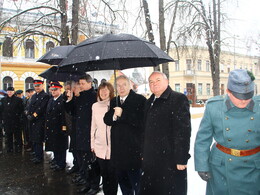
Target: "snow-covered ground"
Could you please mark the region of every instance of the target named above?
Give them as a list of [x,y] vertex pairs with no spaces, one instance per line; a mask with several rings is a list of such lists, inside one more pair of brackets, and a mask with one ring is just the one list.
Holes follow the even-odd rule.
[[[190,151],[191,157],[188,163],[188,195],[203,195],[205,194],[206,186],[206,182],[205,182],[199,177],[197,173],[194,169],[194,143],[196,135],[201,119],[202,118],[196,118],[198,119],[193,119],[191,120],[192,126],[191,146]],[[201,108],[191,108],[190,110],[191,114],[197,114],[205,112],[203,107]],[[72,154],[68,152],[67,155],[67,160],[68,166],[71,166],[72,164]],[[118,195],[122,195],[122,194],[119,187],[118,194]],[[97,195],[103,195],[103,193],[101,192]]]

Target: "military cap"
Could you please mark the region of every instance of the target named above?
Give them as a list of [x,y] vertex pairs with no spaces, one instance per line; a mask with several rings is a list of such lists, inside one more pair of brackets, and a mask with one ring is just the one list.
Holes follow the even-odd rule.
[[14,91],[14,87],[8,87],[6,91]]
[[26,92],[29,92],[27,93],[34,91],[34,89],[30,88],[31,89],[27,89]]
[[23,92],[23,90],[16,90],[16,94],[22,94]]
[[34,80],[33,83],[35,86],[39,86],[39,85],[44,83],[44,81],[40,80]]
[[253,82],[255,78],[252,73],[246,70],[242,69],[238,69],[231,71],[229,74],[227,87],[232,94],[237,98],[239,99],[246,100],[252,98],[254,94],[254,82]]
[[53,89],[62,88],[62,84],[61,86],[59,82],[53,82],[51,83],[50,84],[50,89]]

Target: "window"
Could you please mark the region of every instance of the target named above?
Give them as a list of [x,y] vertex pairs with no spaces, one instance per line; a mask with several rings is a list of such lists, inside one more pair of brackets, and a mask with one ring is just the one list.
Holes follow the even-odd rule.
[[230,66],[228,64],[227,70],[229,74],[230,71]]
[[191,70],[191,59],[187,59],[186,62],[186,66],[187,70]]
[[12,87],[13,85],[13,79],[11,77],[7,76],[3,78],[3,89],[6,91],[8,87]]
[[175,90],[176,92],[180,92],[180,84],[175,84]]
[[46,53],[55,47],[54,43],[52,41],[48,41],[46,44]]
[[179,60],[176,60],[175,63],[175,71],[179,71]]
[[198,83],[198,95],[202,95],[202,83]]
[[12,39],[10,37],[6,37],[5,41],[3,43],[3,56],[9,57],[13,57],[13,46]]
[[28,58],[34,58],[34,44],[33,40],[29,39],[27,41],[26,39],[25,46],[25,57]]
[[27,77],[25,80],[25,90],[30,89],[34,87],[33,84],[33,80],[35,80],[31,77]]
[[206,71],[209,72],[210,72],[210,63],[207,59],[206,64]]
[[198,59],[197,64],[198,62],[197,67],[198,71],[201,71],[202,61],[203,60]]
[[206,85],[206,91],[207,95],[210,95],[210,84],[208,82]]

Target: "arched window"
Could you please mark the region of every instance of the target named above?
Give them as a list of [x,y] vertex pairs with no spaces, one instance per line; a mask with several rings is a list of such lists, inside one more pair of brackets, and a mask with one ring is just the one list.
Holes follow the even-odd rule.
[[25,57],[28,58],[34,58],[34,41],[30,39],[28,39],[27,41],[26,39],[25,46]]
[[9,57],[13,57],[13,46],[12,39],[10,37],[6,37],[4,42],[3,43],[3,56]]
[[13,79],[11,77],[7,76],[3,78],[3,89],[6,91],[8,87],[12,87],[13,85]]
[[51,49],[55,47],[54,43],[52,41],[48,41],[46,44],[46,53],[51,50]]
[[35,80],[31,77],[27,77],[25,80],[25,92],[28,88],[29,89],[33,88],[33,80]]

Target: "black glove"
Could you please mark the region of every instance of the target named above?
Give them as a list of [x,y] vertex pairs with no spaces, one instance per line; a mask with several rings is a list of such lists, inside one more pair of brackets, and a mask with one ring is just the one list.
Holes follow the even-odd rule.
[[27,115],[27,119],[30,121],[32,121],[34,118],[35,117],[31,115]]
[[208,181],[211,177],[211,174],[208,172],[198,172],[198,173],[202,180],[203,179],[204,181]]

